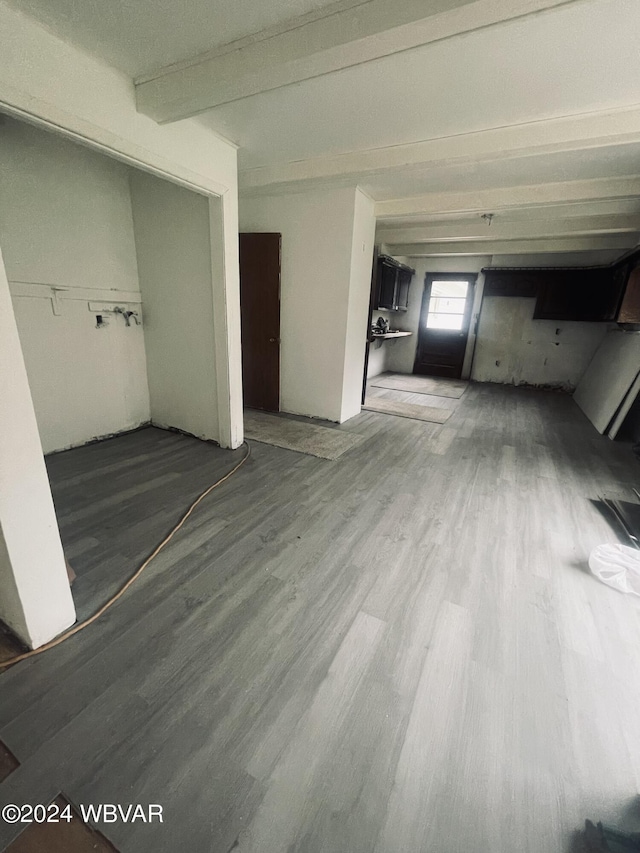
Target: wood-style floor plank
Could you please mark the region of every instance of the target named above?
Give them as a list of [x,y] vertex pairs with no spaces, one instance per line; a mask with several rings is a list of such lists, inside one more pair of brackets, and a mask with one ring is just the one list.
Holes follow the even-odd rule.
[[[164,805],[164,824],[104,824],[99,827],[122,853],[187,849],[200,853],[345,853],[566,851],[586,816],[640,829],[636,794],[640,780],[640,601],[603,586],[587,570],[591,548],[618,538],[594,503],[601,493],[631,499],[640,469],[628,446],[600,436],[566,395],[471,384],[461,399],[420,398],[453,411],[445,426],[366,412],[337,428],[366,436],[366,441],[334,462],[255,443],[248,464],[201,505],[186,526],[122,599],[100,620],[59,647],[0,674],[0,737],[21,764],[0,786],[2,802],[48,802],[61,791],[73,802],[158,803]],[[200,491],[231,468],[241,456],[180,435],[149,429],[47,459],[64,545],[78,576],[73,592],[81,615],[96,609],[127,578]],[[371,388],[372,395],[413,402],[412,394]],[[0,823],[0,851],[19,830]]]

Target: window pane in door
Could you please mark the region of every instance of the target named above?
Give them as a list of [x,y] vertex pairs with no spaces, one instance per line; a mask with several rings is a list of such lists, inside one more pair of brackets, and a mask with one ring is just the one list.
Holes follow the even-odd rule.
[[466,299],[462,298],[438,297],[431,296],[429,306],[429,312],[438,313],[443,313],[464,314]]
[[426,324],[427,328],[458,331],[462,329],[469,285],[467,281],[444,280],[440,281],[432,281]]
[[464,314],[459,314],[441,313],[441,314],[429,312],[426,324],[427,328],[445,330],[461,330],[463,324]]
[[455,281],[433,281],[431,287],[431,297],[441,297],[466,298],[469,285],[467,281]]

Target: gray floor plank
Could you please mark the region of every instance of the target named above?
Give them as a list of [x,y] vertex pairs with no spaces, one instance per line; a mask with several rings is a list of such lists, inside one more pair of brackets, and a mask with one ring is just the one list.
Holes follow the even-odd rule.
[[[100,826],[123,852],[160,850],[364,853],[403,850],[569,851],[573,833],[587,816],[637,828],[633,799],[639,784],[640,602],[601,585],[585,569],[591,547],[618,538],[590,501],[604,492],[630,498],[640,470],[628,446],[599,436],[569,397],[559,394],[471,384],[460,400],[439,399],[453,413],[445,426],[365,412],[335,429],[362,434],[366,440],[335,462],[255,443],[249,463],[201,506],[182,532],[107,616],[59,647],[0,675],[0,735],[22,764],[0,788],[2,801],[37,801],[63,790],[74,802],[135,800],[163,804],[171,824]],[[66,549],[79,576],[75,593],[82,614],[99,605],[135,568],[198,493],[241,457],[177,434],[150,429],[50,457],[47,462]],[[16,832],[0,824],[0,851]],[[412,396],[377,388],[378,395]]]

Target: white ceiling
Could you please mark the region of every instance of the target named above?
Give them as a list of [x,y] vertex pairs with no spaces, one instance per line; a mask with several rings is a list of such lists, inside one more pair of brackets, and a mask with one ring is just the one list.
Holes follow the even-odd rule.
[[[454,234],[481,212],[499,211],[496,247],[504,257],[528,256],[521,223],[532,220],[531,252],[542,259],[580,257],[586,261],[614,257],[636,244],[640,230],[640,67],[639,54],[640,0],[554,0],[538,0],[358,0],[191,0],[188,4],[174,0],[5,0],[72,42],[139,80],[138,92],[151,84],[156,113],[162,114],[163,85],[174,86],[173,103],[167,94],[165,120],[176,120],[175,105],[189,102],[194,80],[201,100],[191,96],[191,115],[199,110],[196,121],[238,143],[241,192],[271,194],[320,186],[359,185],[378,203],[381,233],[392,232],[396,251],[442,254],[467,251],[470,245],[442,239],[442,226],[450,225]],[[340,35],[312,32],[314,23],[339,19],[343,9],[350,15],[346,49],[341,55]],[[231,64],[207,65],[207,56],[224,56]],[[404,49],[416,31],[425,33],[419,45]],[[279,43],[277,34],[287,31],[293,40]],[[207,80],[219,90],[208,99]],[[587,217],[597,217],[598,229],[588,227]],[[265,55],[273,67],[260,74]],[[503,10],[503,20],[492,22],[497,10]],[[406,29],[396,32],[395,15]],[[478,245],[484,254],[493,254],[491,247]],[[340,70],[326,69],[325,60]]]
[[638,42],[640,27],[640,2],[636,0],[597,0],[510,22],[398,54],[220,106],[203,115],[200,120],[239,144],[241,169],[362,149],[395,145],[640,102],[640,60]]
[[57,35],[79,46],[133,77],[176,62],[287,21],[292,18],[333,4],[335,0],[223,0],[111,0],[5,0],[8,5],[23,11],[43,23]]
[[463,164],[427,166],[423,168],[382,174],[366,178],[360,182],[364,189],[376,199],[388,199],[428,192],[474,190],[532,184],[637,174],[640,170],[640,140],[634,143],[583,150],[508,158],[487,159]]
[[[466,222],[474,222],[482,214],[476,211],[465,211],[460,213],[451,213],[435,212],[431,214],[420,213],[406,216],[379,216],[377,221],[380,228],[414,228],[421,225],[448,224],[454,225]],[[572,203],[561,203],[553,205],[546,205],[540,208],[511,206],[507,209],[510,222],[519,223],[573,219],[584,215],[584,205]],[[622,216],[637,217],[640,223],[640,197],[601,201],[592,201],[589,205],[589,215],[593,217],[605,217]],[[499,211],[493,215],[496,222],[500,221],[503,214]]]

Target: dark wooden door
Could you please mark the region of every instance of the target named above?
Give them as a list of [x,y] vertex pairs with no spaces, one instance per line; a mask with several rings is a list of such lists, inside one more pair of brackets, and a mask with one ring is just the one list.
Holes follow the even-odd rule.
[[426,276],[422,306],[414,373],[455,378],[461,376],[468,335],[476,276],[452,274],[435,274]]
[[239,238],[243,378],[244,405],[251,408],[277,412],[280,408],[280,291],[281,233],[240,233]]

